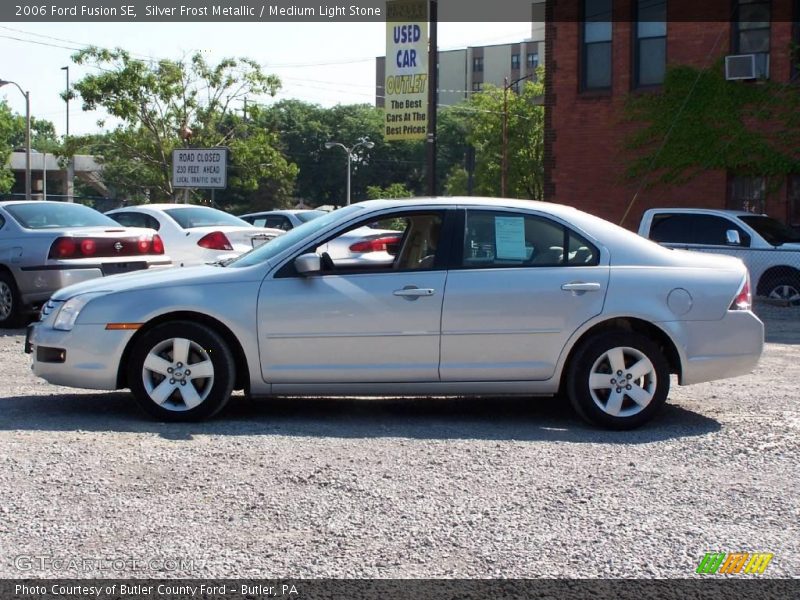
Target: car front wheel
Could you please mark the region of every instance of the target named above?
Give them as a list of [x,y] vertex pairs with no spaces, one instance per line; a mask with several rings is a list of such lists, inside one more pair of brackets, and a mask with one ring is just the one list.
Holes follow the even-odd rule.
[[192,421],[208,418],[219,412],[229,400],[235,379],[235,369],[233,357],[226,343],[214,330],[197,323],[181,321],[161,324],[148,331],[134,344],[128,368],[128,382],[136,401],[149,414],[158,419],[168,421]]
[[573,407],[580,416],[591,423],[613,429],[630,429],[640,426],[650,420],[663,405],[668,395],[670,383],[668,364],[660,349],[653,341],[638,333],[626,332],[604,332],[585,341],[577,350],[568,369],[567,392]]

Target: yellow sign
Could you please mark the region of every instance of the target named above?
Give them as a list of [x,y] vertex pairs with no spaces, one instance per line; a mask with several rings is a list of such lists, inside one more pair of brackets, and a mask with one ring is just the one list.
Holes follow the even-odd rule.
[[427,0],[399,0],[387,2],[386,21],[387,29],[385,71],[385,112],[384,137],[386,141],[426,139],[427,130],[428,62],[428,43]]

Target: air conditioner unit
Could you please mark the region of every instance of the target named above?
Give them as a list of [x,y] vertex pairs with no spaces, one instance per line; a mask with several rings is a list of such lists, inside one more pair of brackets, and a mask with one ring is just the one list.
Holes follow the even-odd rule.
[[725,76],[726,80],[741,80],[754,79],[757,77],[756,64],[756,54],[746,54],[744,55],[730,55],[725,57]]

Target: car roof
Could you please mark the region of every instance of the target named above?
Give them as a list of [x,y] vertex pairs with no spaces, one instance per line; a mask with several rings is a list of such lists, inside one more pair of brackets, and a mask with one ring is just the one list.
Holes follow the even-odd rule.
[[475,206],[505,208],[529,210],[538,210],[560,216],[574,216],[578,211],[575,207],[549,202],[504,198],[476,197],[422,197],[407,199],[386,199],[370,200],[358,203],[366,208],[387,208],[417,206],[423,207],[434,205]]
[[741,210],[725,209],[703,208],[695,208],[673,207],[671,208],[655,208],[649,209],[645,212],[651,213],[664,212],[674,212],[698,214],[714,214],[732,216],[762,216],[762,213],[755,213]]
[[149,203],[151,204],[133,205],[118,208],[113,210],[151,209],[158,210],[182,208],[197,208],[195,207],[214,208],[209,206],[194,204],[168,203],[159,203],[155,204]]
[[310,212],[326,212],[315,208],[308,209],[279,209],[264,211],[259,211],[248,213],[243,214],[240,216],[252,216],[275,215],[279,215],[296,214]]
[[76,205],[87,206],[80,203],[74,202],[76,203],[59,201],[41,200],[32,199],[30,200],[0,200],[0,206],[5,206],[25,204],[34,203],[38,204],[61,205],[67,205],[72,204]]

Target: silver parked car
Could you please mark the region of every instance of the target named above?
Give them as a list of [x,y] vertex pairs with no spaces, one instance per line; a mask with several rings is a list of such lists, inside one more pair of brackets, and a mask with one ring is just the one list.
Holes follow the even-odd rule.
[[[209,418],[223,408],[235,388],[253,395],[551,395],[564,390],[579,414],[593,423],[612,428],[632,428],[647,422],[667,399],[672,372],[683,385],[746,374],[755,366],[763,347],[763,324],[751,311],[749,280],[745,266],[736,258],[670,250],[596,217],[565,206],[528,201],[460,198],[367,202],[355,204],[309,222],[227,264],[159,273],[135,274],[72,286],[56,293],[43,309],[43,319],[28,331],[34,373],[55,384],[110,390],[129,387],[141,407],[161,420]],[[338,265],[320,248],[354,229],[376,223],[399,233],[391,264]]]
[[0,328],[17,326],[25,313],[35,310],[60,288],[75,283],[108,275],[149,268],[171,266],[171,259],[166,256],[161,238],[151,230],[122,227],[113,220],[90,208],[79,204],[45,201],[0,201]]

